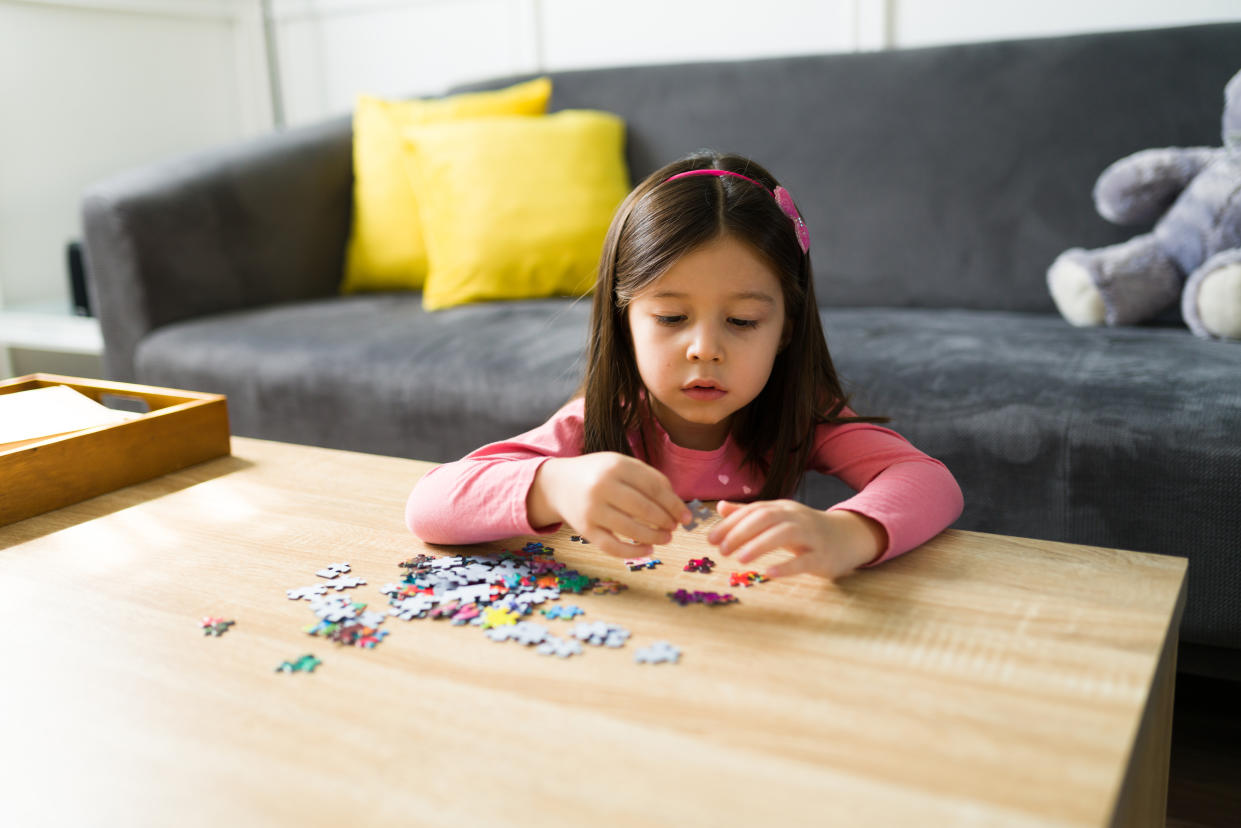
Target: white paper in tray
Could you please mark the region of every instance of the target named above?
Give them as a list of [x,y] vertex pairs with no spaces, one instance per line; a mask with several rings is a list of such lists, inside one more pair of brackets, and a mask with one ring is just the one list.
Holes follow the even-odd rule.
[[142,416],[134,413],[113,410],[66,386],[59,385],[0,395],[0,451],[12,445],[125,421]]

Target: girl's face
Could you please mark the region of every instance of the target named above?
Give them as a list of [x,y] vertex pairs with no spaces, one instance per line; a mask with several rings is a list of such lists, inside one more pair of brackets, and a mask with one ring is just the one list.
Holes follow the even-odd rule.
[[724,235],[689,251],[660,277],[634,296],[627,310],[638,370],[650,398],[653,412],[676,445],[708,451],[719,447],[726,439],[734,414],[757,397],[766,383],[786,332],[785,308],[779,279],[769,264],[747,244]]

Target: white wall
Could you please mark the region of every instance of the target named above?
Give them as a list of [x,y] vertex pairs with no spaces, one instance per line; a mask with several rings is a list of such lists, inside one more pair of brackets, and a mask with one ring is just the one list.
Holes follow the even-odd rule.
[[65,243],[79,235],[77,212],[81,191],[90,183],[129,165],[229,140],[270,127],[267,92],[251,88],[251,77],[261,66],[261,55],[243,55],[261,43],[243,31],[242,17],[228,0],[49,2],[0,0],[0,239],[0,300],[8,305],[67,300]]
[[851,50],[860,46],[880,46],[878,30],[886,5],[883,0],[679,0],[319,0],[272,0],[288,124],[296,124],[350,111],[358,92],[390,96],[431,94],[465,81],[519,73],[596,66]]
[[1150,28],[1241,19],[1241,0],[1040,0],[1036,2],[1004,2],[1000,0],[891,0],[894,44],[904,47],[1124,29]]
[[392,97],[435,93],[462,80],[530,71],[537,66],[534,3],[526,0],[412,0],[401,2],[366,0],[318,0],[275,0],[272,5],[287,124],[296,124],[350,111],[359,92]]
[[[1239,0],[1044,0],[1036,4],[969,0],[419,0],[271,0],[285,123],[298,124],[348,112],[358,92],[392,96],[436,93],[456,83],[498,75],[623,63],[659,62],[914,46],[989,39],[1241,19]],[[259,133],[273,124],[259,0],[0,0],[0,307],[67,300],[63,245],[78,234],[78,204],[82,190],[92,182],[127,166]]]

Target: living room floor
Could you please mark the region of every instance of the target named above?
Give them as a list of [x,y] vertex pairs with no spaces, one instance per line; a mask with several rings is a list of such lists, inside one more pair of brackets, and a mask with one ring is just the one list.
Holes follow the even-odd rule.
[[1176,682],[1172,740],[1167,819],[1167,828],[1235,828],[1241,825],[1241,682],[1210,678],[1180,673]]

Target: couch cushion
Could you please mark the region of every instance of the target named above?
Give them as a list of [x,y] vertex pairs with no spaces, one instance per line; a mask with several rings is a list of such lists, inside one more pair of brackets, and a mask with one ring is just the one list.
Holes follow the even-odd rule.
[[[1202,643],[1241,646],[1241,561],[1237,551],[1241,498],[1241,347],[1196,339],[1181,327],[1074,329],[1053,315],[994,312],[850,309],[825,311],[824,324],[835,362],[860,412],[891,416],[893,428],[948,465],[963,486],[966,506],[958,528],[1183,556],[1191,559],[1183,639]],[[807,484],[807,499],[824,504],[836,493],[820,478]]]
[[[859,413],[889,415],[892,427],[953,469],[965,492],[965,510],[957,528],[1187,556],[1191,564],[1183,638],[1204,644],[1241,645],[1241,558],[1235,551],[1241,506],[1241,347],[1196,339],[1183,328],[1075,329],[1053,315],[979,311],[834,309],[822,313],[833,358]],[[472,305],[426,314],[417,294],[380,294],[272,307],[166,326],[147,337],[138,348],[139,381],[228,394],[233,433],[441,461],[456,458],[484,443],[517,434],[542,422],[575,391],[582,374],[590,302],[558,299]],[[820,507],[849,494],[833,479],[812,476],[804,486],[803,498]]]
[[454,459],[487,442],[524,431],[546,419],[573,394],[581,380],[590,299],[483,303],[428,313],[421,308],[420,293],[363,294],[225,314],[166,326],[146,337],[137,351],[137,371],[141,382],[228,394],[231,426],[234,434],[437,461]]

